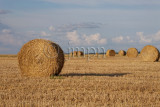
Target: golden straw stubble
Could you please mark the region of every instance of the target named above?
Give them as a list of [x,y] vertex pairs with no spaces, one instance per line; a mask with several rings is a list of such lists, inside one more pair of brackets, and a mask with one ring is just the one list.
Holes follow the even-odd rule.
[[108,56],[115,56],[115,51],[113,50],[107,50],[106,55],[106,56],[110,57]]
[[58,44],[55,43],[48,40],[40,39],[34,39],[23,45],[23,46],[19,52],[18,55],[18,59],[19,65],[21,72],[22,75],[25,76],[43,77],[45,77],[53,75],[58,75],[63,67],[64,63],[64,55],[63,51]]
[[160,60],[159,59],[159,50],[155,47],[151,45],[148,45],[144,47],[141,51],[141,57],[143,61],[151,61],[152,62]]
[[135,48],[129,48],[127,51],[127,56],[133,58],[137,57],[138,55],[138,50]]

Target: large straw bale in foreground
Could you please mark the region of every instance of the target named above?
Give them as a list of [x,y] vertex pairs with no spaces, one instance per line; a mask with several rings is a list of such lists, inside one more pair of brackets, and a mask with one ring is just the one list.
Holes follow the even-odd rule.
[[115,56],[115,51],[113,50],[107,50],[106,55],[106,56],[110,57],[108,56]]
[[58,75],[60,73],[64,63],[64,55],[63,51],[58,44],[52,42],[47,40],[41,39],[34,39],[25,44],[24,45],[21,49],[19,53],[18,52],[18,57],[19,65],[22,75],[27,76],[44,77],[52,75]]
[[143,61],[152,61],[152,62],[160,60],[159,59],[159,50],[155,47],[151,45],[148,45],[144,47],[141,51],[141,57]]
[[125,56],[126,54],[127,53],[123,50],[120,50],[118,54],[120,56]]
[[134,58],[138,56],[138,50],[135,48],[129,48],[127,51],[127,56],[130,57]]

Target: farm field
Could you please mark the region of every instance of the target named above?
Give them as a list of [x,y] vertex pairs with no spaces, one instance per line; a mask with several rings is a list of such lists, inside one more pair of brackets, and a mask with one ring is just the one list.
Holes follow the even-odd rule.
[[55,77],[46,78],[34,77],[22,77],[18,66],[18,62],[17,57],[9,57],[1,56],[0,59],[0,107],[6,106],[7,107],[22,107],[26,106],[41,107],[47,106],[60,107],[114,107],[112,106],[121,107],[149,107],[151,106],[156,107],[160,107],[160,61],[156,62],[147,62],[141,61],[141,57],[133,58],[129,58],[126,56],[121,57],[117,55],[114,57],[107,57],[103,59],[101,55],[100,58],[92,57],[90,59],[81,57],[80,58],[76,57],[68,59],[67,55],[65,55],[66,59],[63,69],[59,76]]

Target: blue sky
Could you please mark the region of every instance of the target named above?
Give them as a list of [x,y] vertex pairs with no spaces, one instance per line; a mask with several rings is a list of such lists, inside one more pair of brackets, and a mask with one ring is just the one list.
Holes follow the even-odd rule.
[[[136,0],[132,1],[126,0],[87,0],[83,1],[79,0],[0,0],[0,54],[16,54],[22,46],[22,45],[30,40],[37,38],[42,38],[51,40],[59,44],[66,53],[68,48],[74,46],[81,47],[105,47],[107,51],[107,49],[114,49],[118,51],[122,49],[126,50],[131,47],[136,47],[140,51],[144,46],[149,44],[155,46],[160,50],[160,1],[154,0]],[[70,45],[67,45],[69,41]]]

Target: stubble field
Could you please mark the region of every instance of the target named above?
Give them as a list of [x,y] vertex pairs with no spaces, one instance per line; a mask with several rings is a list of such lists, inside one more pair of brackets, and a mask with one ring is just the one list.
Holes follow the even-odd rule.
[[26,106],[41,107],[47,106],[60,107],[110,107],[114,106],[119,107],[137,107],[141,106],[148,107],[152,106],[156,107],[160,107],[160,62],[143,62],[140,57],[134,58],[123,57],[115,56],[116,57],[99,58],[93,57],[88,60],[88,58],[76,58],[78,57],[68,59],[67,56],[65,62],[64,67],[59,77],[42,78],[28,77],[21,77],[20,70],[18,64],[17,57],[6,57],[2,56],[0,59],[0,107],[4,106],[9,107],[17,106],[22,107]]

